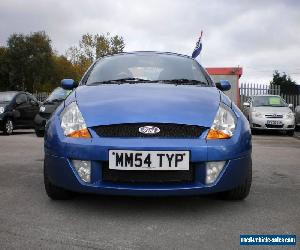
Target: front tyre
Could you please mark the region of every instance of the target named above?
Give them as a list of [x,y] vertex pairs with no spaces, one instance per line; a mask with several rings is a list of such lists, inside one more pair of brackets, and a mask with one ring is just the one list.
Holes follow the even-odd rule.
[[294,130],[290,130],[286,132],[288,136],[294,136],[294,132],[296,132]]
[[227,200],[241,200],[245,199],[248,195],[250,191],[252,180],[252,161],[251,161],[248,171],[246,179],[243,184],[231,190],[220,193],[220,198]]
[[37,137],[44,137],[44,131],[42,130],[35,129],[35,133]]
[[13,132],[14,127],[13,122],[10,118],[7,118],[4,122],[3,126],[2,130],[3,128],[3,133],[6,135],[11,135]]
[[47,171],[44,165],[44,184],[46,192],[49,198],[50,198],[53,200],[68,200],[73,198],[74,197],[74,193],[72,192],[56,186],[52,184],[50,180],[49,179]]

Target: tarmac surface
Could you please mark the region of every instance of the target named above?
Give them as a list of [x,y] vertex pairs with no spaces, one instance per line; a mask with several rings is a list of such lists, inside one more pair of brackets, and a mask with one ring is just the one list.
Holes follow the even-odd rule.
[[[11,136],[0,135],[0,249],[183,249],[240,249],[239,238],[241,234],[296,234],[299,248],[300,226],[300,141],[299,131],[294,137],[278,134],[259,134],[253,136],[253,180],[251,192],[247,199],[241,202],[222,201],[213,196],[158,198],[115,197],[111,196],[81,195],[70,201],[53,201],[48,198],[44,190],[43,181],[43,138],[37,138],[31,130],[16,132]],[[256,249],[295,249],[298,247],[258,247]]]

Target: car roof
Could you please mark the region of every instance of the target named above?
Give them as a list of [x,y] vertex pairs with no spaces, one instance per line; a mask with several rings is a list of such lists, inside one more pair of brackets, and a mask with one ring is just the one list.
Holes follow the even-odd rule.
[[170,55],[182,57],[188,58],[194,60],[193,58],[187,55],[172,52],[168,52],[152,51],[134,51],[130,52],[122,52],[115,54],[106,56],[99,59],[97,60],[100,60],[106,57],[112,57],[122,55],[128,55],[133,54],[138,55],[153,54],[166,55]]
[[19,93],[19,91],[1,91],[0,93]]
[[16,94],[16,95],[21,93],[25,94],[32,95],[31,93],[23,91],[0,91],[0,93],[9,93]]

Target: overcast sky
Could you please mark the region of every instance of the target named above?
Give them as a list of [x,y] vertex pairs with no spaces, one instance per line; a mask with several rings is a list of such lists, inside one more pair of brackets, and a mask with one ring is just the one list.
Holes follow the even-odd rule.
[[267,83],[271,80],[273,70],[285,71],[300,85],[300,1],[296,0],[268,1],[219,1],[211,0],[207,1],[177,0],[84,0],[19,0],[0,0],[0,44],[5,45],[8,38],[12,33],[28,33],[43,30],[50,36],[53,46],[59,53],[64,54],[67,48],[78,43],[82,34],[87,33],[99,34],[109,32],[113,35],[123,35],[126,44],[125,51],[148,50],[169,51],[191,55],[201,30],[204,29],[203,42],[203,49],[198,59],[204,67],[242,67],[244,71],[241,82]]

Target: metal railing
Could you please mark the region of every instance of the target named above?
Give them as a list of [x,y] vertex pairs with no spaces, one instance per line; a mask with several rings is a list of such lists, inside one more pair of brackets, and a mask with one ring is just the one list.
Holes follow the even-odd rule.
[[243,108],[243,104],[247,99],[249,97],[255,95],[264,95],[268,94],[275,95],[279,95],[289,104],[293,104],[294,107],[300,105],[300,93],[296,92],[286,93],[282,93],[282,92],[279,85],[274,85],[270,84],[268,85],[263,85],[250,83],[241,83],[240,88],[240,107]]

